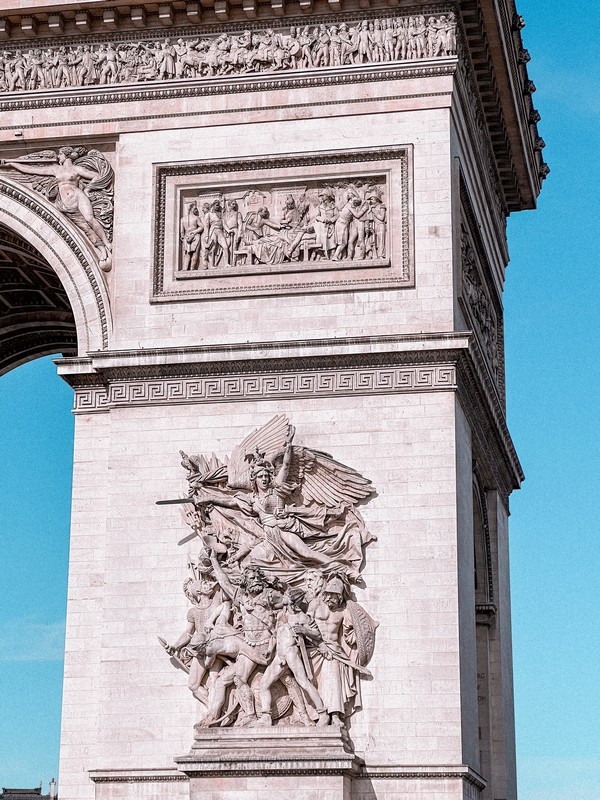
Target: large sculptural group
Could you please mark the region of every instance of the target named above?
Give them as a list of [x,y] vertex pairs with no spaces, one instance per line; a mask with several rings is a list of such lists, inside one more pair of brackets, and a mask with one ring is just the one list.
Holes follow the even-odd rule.
[[201,196],[186,203],[180,221],[181,256],[179,269],[184,272],[258,264],[272,265],[287,262],[332,260],[337,261],[382,260],[387,258],[387,208],[384,202],[384,187],[381,180],[363,181],[345,181],[286,194],[284,200],[280,195],[255,188],[225,196]]
[[189,551],[190,575],[183,586],[190,603],[186,629],[173,644],[160,640],[171,658],[189,673],[189,688],[204,710],[197,728],[262,725],[344,726],[346,717],[360,706],[360,678],[370,676],[366,666],[373,652],[376,623],[352,597],[352,586],[359,583],[365,545],[372,539],[356,507],[375,492],[369,480],[322,452],[293,445],[294,427],[281,415],[246,437],[225,464],[215,457],[182,455],[190,492],[181,502],[195,543]]
[[187,79],[257,73],[263,71],[309,69],[449,56],[456,54],[456,22],[453,13],[433,16],[412,16],[365,20],[349,23],[309,25],[289,28],[286,32],[271,29],[172,39],[157,41],[111,42],[18,50],[4,50],[0,56],[0,92],[10,92]]

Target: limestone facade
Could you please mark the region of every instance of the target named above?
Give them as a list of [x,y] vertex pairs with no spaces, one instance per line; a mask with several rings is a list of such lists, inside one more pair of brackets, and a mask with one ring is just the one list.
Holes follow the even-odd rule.
[[[533,205],[545,173],[516,11],[509,0],[410,5],[226,2],[114,3],[22,0],[18,7],[0,0],[0,33],[4,37],[0,187],[0,227],[35,252],[59,278],[72,312],[62,340],[49,313],[46,352],[63,343],[59,373],[75,387],[76,428],[60,783],[62,800],[198,799],[253,800],[267,796],[329,800],[516,798],[508,564],[508,498],[523,476],[505,424],[502,289],[506,264],[505,215]],[[155,504],[186,493],[179,451],[226,456],[247,434],[282,413],[295,423],[297,445],[324,452],[368,477],[377,492],[359,510],[377,540],[369,544],[355,596],[378,625],[369,678],[361,681],[362,707],[348,718],[342,740],[328,729],[212,727],[214,738],[188,756],[202,709],[156,639],[176,640],[190,604],[181,590],[187,567],[186,529],[178,507]],[[289,29],[309,26],[309,35],[359,29],[370,31],[406,30],[426,44],[359,58],[360,44],[348,56],[295,61]],[[263,54],[241,69],[209,69],[208,46],[194,50],[197,66],[164,65],[169,42],[230,41],[255,32],[254,52]],[[98,209],[60,186],[69,182],[88,198],[101,173],[99,158],[111,166],[111,230],[103,252]],[[152,44],[157,75],[102,71],[108,52],[149,52],[137,43]],[[99,54],[95,80],[79,79],[75,63],[60,71],[61,47],[74,58],[87,47]],[[58,62],[43,77],[18,79],[18,56],[37,51]],[[182,237],[182,217],[197,216],[203,226],[195,268]],[[243,210],[238,237],[219,238],[232,198]],[[435,44],[440,18],[456,24],[456,47]],[[40,169],[59,189],[22,179]],[[275,227],[250,230],[260,207]],[[294,222],[282,224],[288,196],[294,200]],[[85,154],[62,154],[60,148],[85,148]],[[421,15],[432,33],[418,34]],[[11,367],[20,360],[17,336]],[[319,222],[328,207],[332,222]]]

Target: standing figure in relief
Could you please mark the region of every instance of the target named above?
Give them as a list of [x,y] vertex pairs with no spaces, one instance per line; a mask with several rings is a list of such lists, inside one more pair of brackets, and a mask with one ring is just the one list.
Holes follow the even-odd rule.
[[375,251],[374,258],[383,259],[386,257],[386,227],[387,210],[380,197],[374,197],[369,199],[369,204],[373,227]]
[[70,85],[70,73],[68,56],[65,47],[60,47],[55,60],[55,87],[66,87]]
[[12,66],[12,89],[26,89],[26,82],[27,66],[26,61],[21,51],[17,50],[15,53],[15,57]]
[[167,652],[172,656],[180,654],[185,647],[190,655],[188,687],[194,696],[207,706],[208,700],[208,691],[202,684],[206,670],[202,653],[206,640],[206,635],[211,623],[211,617],[216,607],[221,605],[223,601],[222,593],[217,582],[206,575],[202,575],[200,580],[188,579],[184,584],[184,593],[192,604],[186,615],[187,625],[186,629],[173,645],[164,645]]
[[329,52],[330,36],[325,24],[320,24],[317,33],[316,46],[316,50],[313,61],[314,67],[325,67],[329,66]]
[[425,17],[421,15],[416,19],[414,32],[415,48],[416,58],[423,58],[427,56],[427,48],[426,41],[427,27]]
[[118,55],[113,45],[109,43],[108,45],[102,47],[98,53],[98,64],[100,67],[100,84],[113,84],[117,82],[118,68]]
[[223,224],[228,243],[229,264],[235,265],[237,261],[243,234],[243,217],[239,210],[237,201],[234,199],[226,201],[226,208],[223,217]]
[[228,250],[228,243],[224,233],[221,202],[217,199],[212,203],[204,221],[205,232],[205,236],[203,241],[208,262],[209,268],[222,267],[226,267],[230,266]]
[[307,67],[313,67],[312,46],[314,39],[310,32],[309,26],[305,26],[302,31],[298,36],[298,41],[301,47],[302,66]]
[[289,670],[297,683],[309,698],[318,716],[318,726],[323,727],[329,723],[328,714],[318,691],[312,682],[312,667],[307,653],[305,640],[311,643],[319,642],[321,633],[312,619],[308,616],[304,602],[304,591],[300,589],[291,589],[283,598],[284,608],[279,612],[276,631],[276,648],[274,657],[261,678],[259,685],[261,711],[258,724],[265,725],[272,725],[271,708],[271,686]]
[[175,66],[177,55],[176,51],[170,40],[167,37],[158,51],[159,57],[157,60],[159,64],[159,78],[162,80],[174,78],[175,72]]
[[295,27],[291,27],[285,44],[291,69],[296,69],[300,66],[301,52],[301,45],[299,39],[299,32]]
[[31,89],[46,88],[45,83],[45,79],[43,69],[43,58],[41,50],[37,49],[31,52],[29,62],[30,62],[29,85]]
[[[340,56],[341,66],[352,62],[352,57],[357,48],[357,41],[353,39],[346,23],[341,23],[339,28],[340,48]],[[353,33],[356,34],[356,29],[352,29]]]
[[[345,257],[349,259],[354,258],[356,245],[359,239],[360,232],[360,228],[351,224],[355,221],[359,222],[361,218],[366,212],[367,206],[360,198],[350,192],[347,197],[347,201],[340,211],[335,224],[335,234],[337,245],[333,260],[339,260]],[[364,224],[362,227],[363,233],[362,239],[364,243]]]
[[369,30],[368,23],[366,20],[361,23],[358,33],[358,48],[357,63],[362,63],[365,61],[369,63],[372,62],[373,58],[371,43],[371,36]]
[[326,190],[319,194],[320,203],[318,207],[318,211],[313,224],[315,232],[317,250],[322,251],[325,259],[329,259],[331,254],[335,251],[336,246],[335,229],[335,225],[338,215],[338,211],[335,205],[335,198],[333,192]]
[[249,566],[245,569],[239,586],[235,585],[221,567],[215,552],[211,549],[210,554],[213,571],[222,589],[239,613],[241,621],[243,641],[245,648],[241,650],[232,664],[221,671],[215,682],[209,703],[208,714],[201,724],[204,728],[211,725],[220,717],[226,697],[228,687],[235,684],[235,694],[242,711],[236,722],[237,725],[246,725],[256,721],[254,695],[249,685],[249,681],[257,665],[270,662],[275,648],[275,633],[277,614],[282,607],[282,594],[277,588],[279,582],[268,579],[259,568]]
[[389,62],[394,60],[396,34],[394,29],[392,19],[387,19],[383,21],[383,39],[384,59]]
[[77,86],[88,86],[96,81],[94,66],[94,59],[91,48],[88,44],[84,44],[81,56],[81,61],[77,67],[77,75],[76,82]]
[[397,21],[396,35],[395,58],[397,60],[404,60],[407,58],[409,38],[408,29],[408,18],[402,18]]
[[457,48],[456,35],[456,22],[454,14],[449,14],[446,23],[445,32],[446,30],[446,50],[445,55],[456,55]]
[[331,716],[331,725],[343,726],[347,706],[359,693],[359,683],[352,660],[355,656],[356,639],[353,626],[353,620],[345,602],[345,588],[341,579],[334,576],[327,581],[321,594],[310,603],[308,611],[314,620],[321,635],[321,643],[315,656],[315,671],[319,693],[327,711]]
[[201,253],[201,236],[204,230],[204,226],[199,214],[197,203],[194,202],[180,220],[180,238],[182,242],[183,250],[182,270],[186,271],[198,269]]
[[373,23],[370,24],[370,36],[371,40],[373,57],[374,61],[379,62],[384,61],[384,39],[383,32],[380,21],[376,19]]

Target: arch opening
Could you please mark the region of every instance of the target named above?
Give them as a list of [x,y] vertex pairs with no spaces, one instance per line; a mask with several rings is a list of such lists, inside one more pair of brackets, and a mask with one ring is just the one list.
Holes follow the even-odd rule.
[[66,292],[55,271],[37,250],[22,237],[0,223],[0,375],[23,363],[42,356],[60,353],[64,356],[73,356],[77,354],[77,330],[74,314]]

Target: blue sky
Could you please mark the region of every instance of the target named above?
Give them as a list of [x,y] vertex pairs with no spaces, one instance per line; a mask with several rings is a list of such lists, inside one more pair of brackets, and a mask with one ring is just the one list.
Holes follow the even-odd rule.
[[[597,321],[600,302],[598,230],[600,218],[597,161],[600,148],[599,55],[600,5],[576,0],[520,0],[518,7],[528,23],[522,34],[532,57],[528,70],[538,89],[534,100],[542,115],[540,130],[548,145],[544,154],[552,169],[535,211],[511,216],[508,228],[512,261],[508,268],[505,299],[508,423],[528,478],[511,499],[511,548],[515,682],[520,800],[587,800],[598,795],[600,760],[600,710],[598,700],[600,633],[598,614],[600,547],[597,514],[600,438],[598,419],[600,380]],[[56,377],[52,361],[46,359],[28,364],[0,379],[0,411],[4,426],[0,434],[0,530],[0,552],[4,581],[0,612],[0,683],[4,689],[0,720],[0,786],[37,785],[57,774],[72,442],[72,391]]]

